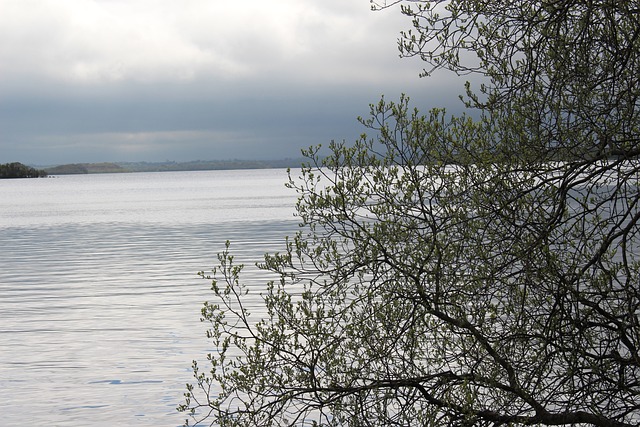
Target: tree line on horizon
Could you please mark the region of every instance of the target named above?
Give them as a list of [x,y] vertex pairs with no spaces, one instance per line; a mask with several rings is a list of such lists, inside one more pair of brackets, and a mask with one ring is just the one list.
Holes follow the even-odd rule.
[[11,162],[13,163],[0,164],[0,179],[23,178],[36,178],[47,177],[48,173],[44,170],[34,168],[23,164],[18,162]]
[[86,174],[109,173],[152,172],[167,172],[209,170],[255,169],[284,168],[293,168],[300,167],[304,160],[301,158],[297,159],[285,158],[287,159],[267,160],[243,160],[239,159],[225,160],[201,160],[181,162],[172,161],[158,162],[148,162],[144,161],[136,162],[111,162],[89,163],[77,163],[65,164],[44,168],[51,175]]

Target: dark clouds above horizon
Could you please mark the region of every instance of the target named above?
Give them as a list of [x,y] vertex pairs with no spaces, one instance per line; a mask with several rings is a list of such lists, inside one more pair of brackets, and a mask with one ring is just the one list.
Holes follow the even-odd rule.
[[461,85],[445,77],[418,79],[422,64],[416,60],[399,58],[396,43],[399,32],[411,24],[397,9],[371,13],[368,0],[275,0],[271,1],[185,0],[0,0],[0,163],[15,161],[38,165],[78,162],[251,159],[297,158],[302,148],[336,139],[355,140],[364,129],[356,122],[357,115],[366,115],[369,103],[377,102],[381,94],[396,100],[402,92],[410,95],[417,107],[425,110],[434,106],[455,105]]

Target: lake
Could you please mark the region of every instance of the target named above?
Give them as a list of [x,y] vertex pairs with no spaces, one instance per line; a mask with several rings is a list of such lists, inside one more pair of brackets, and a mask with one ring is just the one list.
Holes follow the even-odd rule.
[[[293,235],[297,228],[294,207],[297,194],[283,186],[288,177],[285,170],[242,170],[61,176],[47,179],[1,180],[0,187],[0,410],[3,426],[180,426],[186,416],[177,412],[187,382],[191,382],[191,361],[196,358],[204,364],[206,353],[213,350],[205,338],[206,324],[200,323],[200,308],[210,296],[210,283],[196,276],[198,271],[210,269],[228,238],[238,261],[249,265],[261,260],[265,251],[283,250],[285,235]],[[257,288],[267,281],[256,269],[249,269],[243,277]]]

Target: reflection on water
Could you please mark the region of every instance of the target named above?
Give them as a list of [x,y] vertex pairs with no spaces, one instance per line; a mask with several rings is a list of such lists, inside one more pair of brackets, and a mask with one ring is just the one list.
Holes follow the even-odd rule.
[[[201,303],[208,298],[209,283],[197,277],[196,272],[208,269],[228,238],[239,261],[249,264],[260,260],[263,252],[282,249],[283,236],[293,234],[297,226],[292,214],[296,196],[282,186],[287,177],[283,170],[100,175],[0,182],[0,190],[0,304],[0,407],[4,425],[106,426],[121,425],[175,426],[184,420],[174,409],[181,401],[185,383],[191,380],[190,361],[211,351],[204,335],[206,325],[199,323]],[[251,268],[243,277],[259,288],[265,279]]]

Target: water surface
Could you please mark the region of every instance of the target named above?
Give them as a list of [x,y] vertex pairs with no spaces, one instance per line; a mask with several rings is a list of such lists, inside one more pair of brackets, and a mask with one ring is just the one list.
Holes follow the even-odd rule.
[[[285,188],[285,170],[255,170],[88,175],[26,180],[0,180],[0,408],[3,426],[113,426],[117,425],[168,426],[180,425],[185,417],[175,411],[191,375],[191,359],[201,359],[211,350],[204,335],[206,325],[199,322],[201,304],[209,298],[209,282],[198,278],[196,272],[209,269],[228,238],[232,241],[232,250],[240,261],[250,264],[261,259],[263,252],[282,249],[284,235],[292,235],[298,226],[293,214],[296,194]],[[252,268],[243,277],[259,289],[266,279]]]

